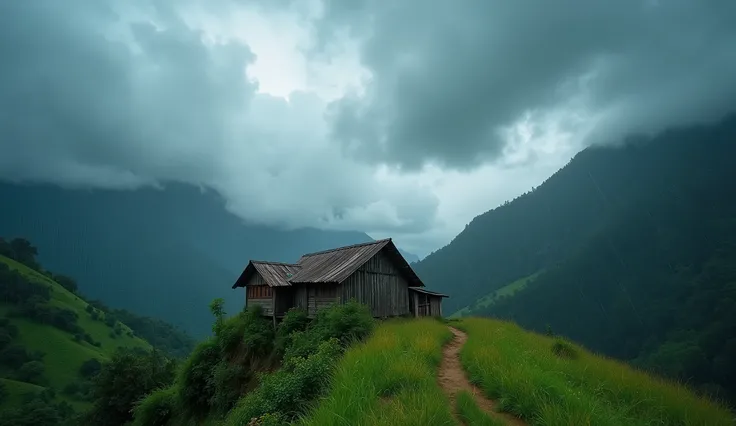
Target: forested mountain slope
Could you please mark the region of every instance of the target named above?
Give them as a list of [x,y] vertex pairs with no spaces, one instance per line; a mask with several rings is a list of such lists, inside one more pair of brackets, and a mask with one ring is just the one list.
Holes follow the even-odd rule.
[[242,310],[244,301],[242,293],[231,290],[230,286],[251,258],[295,262],[303,253],[372,240],[366,234],[355,232],[333,232],[310,229],[283,231],[261,226],[248,225],[224,209],[224,201],[212,191],[204,192],[190,186],[171,184],[164,190],[146,189],[133,191],[67,190],[52,186],[0,183],[0,236],[28,238],[39,248],[41,262],[51,270],[75,277],[83,293],[114,308],[125,308],[135,313],[161,318],[200,336],[210,332],[210,314],[206,307],[213,298],[225,298],[227,312]]
[[549,327],[596,350],[687,381],[723,396],[735,392],[736,374],[732,361],[736,356],[736,170],[736,120],[733,116],[713,125],[674,129],[649,140],[634,141],[619,148],[586,149],[538,189],[479,217],[448,246],[419,263],[421,276],[438,289],[455,284],[453,307],[468,305],[472,299],[541,270],[522,290],[469,313],[510,318],[527,327],[541,331]]
[[[653,139],[635,138],[620,147],[591,147],[579,153],[564,167],[538,187],[514,200],[476,217],[451,243],[426,257],[414,267],[427,285],[440,291],[450,292],[452,297],[445,302],[447,311],[452,312],[497,289],[565,259],[578,249],[601,228],[637,206],[640,201],[687,189],[673,186],[687,180],[690,173],[707,173],[728,161],[721,156],[731,154],[736,117],[731,116],[716,124],[668,131]],[[717,184],[732,192],[733,185],[724,181]]]

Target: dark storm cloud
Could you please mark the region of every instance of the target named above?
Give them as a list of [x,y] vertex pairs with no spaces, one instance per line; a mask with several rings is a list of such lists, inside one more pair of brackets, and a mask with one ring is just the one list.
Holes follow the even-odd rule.
[[225,41],[198,30],[198,19],[221,18],[243,4],[226,2],[116,0],[0,1],[0,180],[50,182],[76,187],[128,188],[176,181],[211,187],[223,195],[230,210],[252,222],[288,227],[312,226],[341,229],[422,231],[434,225],[438,201],[430,191],[418,191],[415,182],[377,181],[376,168],[347,161],[329,140],[323,114],[325,102],[313,93],[292,93],[289,100],[256,92],[257,85],[246,77],[246,67],[254,62],[255,56],[237,35]]
[[0,4],[0,147],[0,176],[9,179],[49,180],[74,184],[96,184],[102,186],[129,186],[156,179],[177,179],[187,175],[190,181],[206,180],[218,166],[208,152],[217,149],[222,140],[222,124],[235,111],[242,110],[255,89],[243,77],[244,67],[254,57],[246,47],[238,45],[205,46],[199,33],[188,28],[165,3],[123,2],[92,0],[67,0],[63,1],[7,1]]
[[364,96],[345,97],[332,106],[335,136],[358,157],[375,161],[390,161],[413,169],[430,160],[450,167],[465,168],[501,156],[505,142],[497,132],[526,115],[553,115],[561,112],[582,113],[595,124],[590,142],[612,140],[627,132],[656,131],[670,124],[713,118],[734,106],[736,84],[736,2],[729,0],[606,1],[564,0],[554,2],[473,0],[459,1],[406,0],[398,3],[375,0],[328,0],[320,26],[325,44],[340,30],[347,30],[361,41],[361,62],[373,73]]

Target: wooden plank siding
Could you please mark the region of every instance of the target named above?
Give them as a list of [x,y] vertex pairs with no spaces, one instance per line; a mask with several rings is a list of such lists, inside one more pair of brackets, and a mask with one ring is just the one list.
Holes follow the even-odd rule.
[[379,252],[351,275],[339,286],[339,294],[340,300],[343,304],[353,298],[369,307],[373,316],[379,318],[405,315],[409,315],[409,303],[408,284],[383,252]]
[[245,304],[246,308],[257,305],[261,306],[263,310],[263,314],[267,316],[273,316],[274,312],[274,304],[273,295],[254,297],[249,297],[249,291],[251,287],[260,287],[264,290],[268,287],[264,279],[258,274],[254,274],[250,280],[245,284],[246,294],[245,298],[246,298]]

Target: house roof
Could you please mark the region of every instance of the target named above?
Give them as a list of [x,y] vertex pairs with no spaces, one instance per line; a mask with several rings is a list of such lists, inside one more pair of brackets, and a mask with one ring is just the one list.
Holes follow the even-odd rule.
[[371,242],[352,245],[303,255],[296,264],[260,261],[250,261],[232,288],[245,286],[255,272],[259,273],[270,287],[282,287],[300,283],[341,283],[382,250],[411,286],[416,288],[425,286],[398,250],[390,238]]
[[409,287],[409,290],[414,291],[419,293],[423,293],[432,296],[442,297],[449,298],[449,296],[444,294],[424,289],[425,288],[419,287]]
[[303,255],[298,262],[301,267],[300,271],[289,280],[292,283],[341,283],[362,266],[370,259],[383,250],[411,286],[425,286],[398,250],[390,238],[372,242],[353,245]]
[[301,265],[277,262],[259,261],[255,261],[251,260],[232,288],[241,287],[245,286],[255,272],[259,273],[269,287],[275,287],[290,286],[289,279],[299,271]]

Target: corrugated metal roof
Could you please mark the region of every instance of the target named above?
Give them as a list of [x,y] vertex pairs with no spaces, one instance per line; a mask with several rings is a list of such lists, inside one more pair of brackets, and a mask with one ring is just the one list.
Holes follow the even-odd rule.
[[281,286],[290,286],[289,279],[298,273],[301,267],[300,265],[290,264],[276,262],[252,261],[253,265],[258,272],[264,279],[268,285],[272,287]]
[[409,290],[434,296],[443,297],[449,298],[449,296],[444,294],[424,289],[425,288],[419,287],[409,287]]
[[279,262],[259,261],[255,261],[251,260],[241,275],[233,286],[233,288],[245,286],[246,283],[250,278],[256,272],[263,277],[264,281],[271,287],[275,287],[290,286],[289,280],[292,276],[296,275],[300,268],[299,264],[291,264]]
[[304,255],[300,259],[298,263],[302,266],[301,270],[289,281],[293,284],[298,283],[340,283],[346,279],[360,267],[382,250],[391,258],[394,264],[410,285],[421,287],[425,286],[397,249],[390,238],[383,240],[343,247]]
[[289,281],[293,283],[328,283],[332,282],[339,283],[344,280],[390,243],[392,239],[385,239],[372,242],[337,248],[303,255],[298,262],[302,269]]
[[260,274],[269,286],[280,287],[303,283],[340,283],[346,279],[369,260],[383,250],[411,287],[424,287],[423,283],[395,246],[390,238],[372,242],[359,244],[306,254],[301,257],[297,264],[261,261],[250,261],[245,269],[232,288],[243,287],[255,272]]

